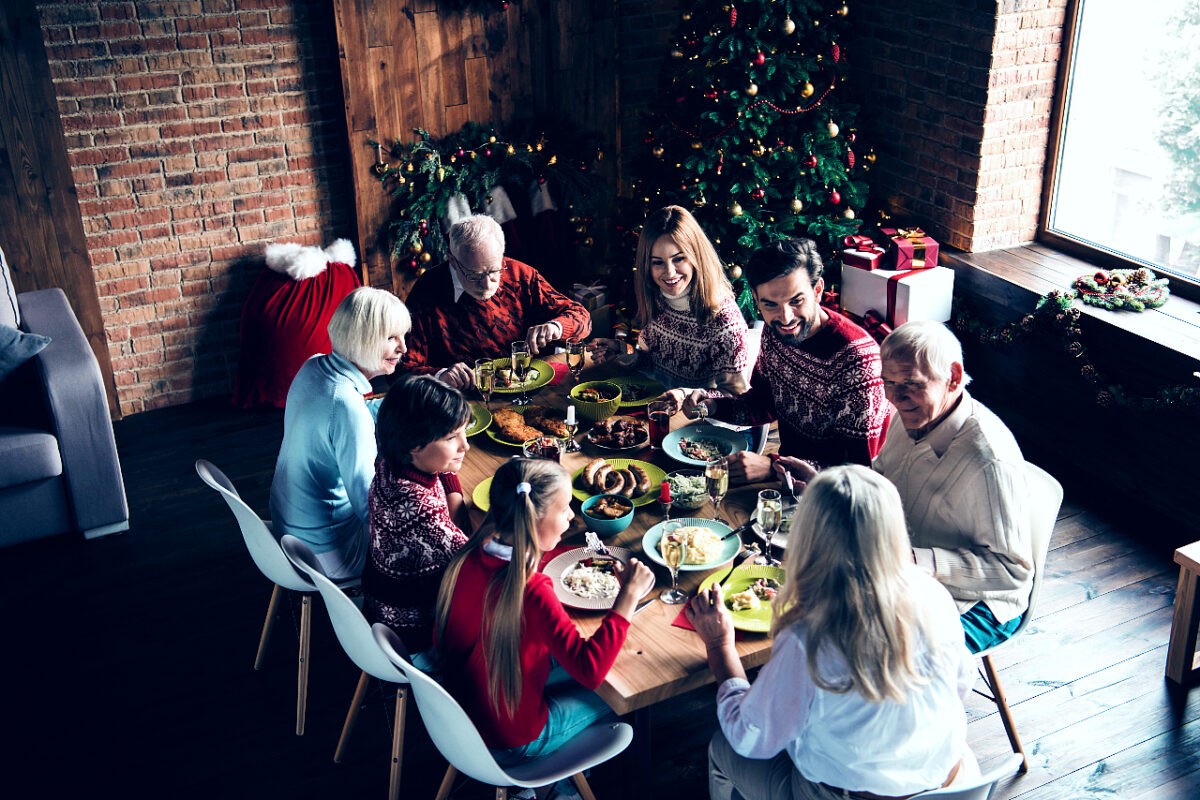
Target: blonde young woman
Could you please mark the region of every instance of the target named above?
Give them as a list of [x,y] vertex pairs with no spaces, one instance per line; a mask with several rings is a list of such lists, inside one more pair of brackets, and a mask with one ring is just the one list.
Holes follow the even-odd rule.
[[613,714],[593,690],[601,683],[621,649],[636,602],[653,587],[654,577],[649,568],[632,558],[621,576],[621,586],[612,609],[592,637],[583,639],[556,596],[550,578],[536,570],[543,554],[557,546],[572,519],[570,477],[562,467],[549,460],[511,459],[497,469],[490,491],[490,511],[480,528],[448,566],[437,598],[435,644],[445,685],[465,709],[502,765],[510,765],[554,751],[584,728]]
[[745,391],[750,358],[747,343],[747,329],[716,251],[691,214],[680,206],[667,206],[649,215],[642,229],[635,257],[639,336],[636,357],[622,357],[623,347],[613,340],[597,339],[591,345],[592,358],[597,364],[616,358],[629,365],[644,364],[652,369],[667,387],[722,388],[738,395]]
[[733,628],[719,587],[699,595],[689,606],[689,617],[707,644],[709,664],[719,683],[717,706],[720,729],[709,746],[711,798],[800,798],[820,800],[849,797],[900,798],[979,774],[965,741],[966,721],[963,700],[974,682],[974,666],[963,640],[956,607],[946,590],[912,561],[899,495],[887,480],[865,467],[850,465],[824,469],[807,485],[791,528],[785,582],[775,602],[773,657],[750,685],[734,650]]

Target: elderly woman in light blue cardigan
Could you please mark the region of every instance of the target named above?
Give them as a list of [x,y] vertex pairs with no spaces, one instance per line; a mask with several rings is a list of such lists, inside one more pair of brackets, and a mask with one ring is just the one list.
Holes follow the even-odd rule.
[[291,534],[309,544],[327,575],[337,580],[361,576],[367,552],[368,489],[374,476],[377,451],[374,418],[378,403],[372,408],[363,396],[371,391],[370,379],[393,373],[406,350],[403,339],[412,326],[405,304],[389,292],[362,286],[346,297],[335,311],[328,327],[333,353],[314,356],[304,363],[292,383],[286,399],[284,436],[271,489],[270,506],[275,535]]

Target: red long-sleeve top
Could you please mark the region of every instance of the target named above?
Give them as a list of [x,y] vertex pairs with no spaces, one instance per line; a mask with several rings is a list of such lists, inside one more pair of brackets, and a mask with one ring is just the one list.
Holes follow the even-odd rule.
[[467,557],[459,572],[441,650],[444,685],[469,714],[489,748],[517,747],[529,743],[540,734],[548,719],[548,707],[542,695],[554,658],[577,682],[590,689],[598,688],[614,662],[626,638],[629,621],[611,611],[590,638],[583,638],[556,596],[549,576],[536,572],[527,583],[524,598],[520,651],[522,679],[521,698],[512,718],[489,702],[488,669],[483,634],[484,615],[491,613],[493,604],[486,601],[487,587],[508,562],[478,550]]

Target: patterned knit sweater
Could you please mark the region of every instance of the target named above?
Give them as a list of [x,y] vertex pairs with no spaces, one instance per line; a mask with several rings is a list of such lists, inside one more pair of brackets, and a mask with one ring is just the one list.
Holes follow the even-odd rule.
[[742,424],[758,424],[778,419],[781,454],[807,459],[822,467],[850,463],[869,465],[882,445],[890,409],[882,385],[879,347],[868,333],[843,316],[832,312],[817,332],[797,346],[781,341],[769,325],[763,332],[761,351],[753,373],[749,392],[738,397],[719,397],[713,415],[719,419]]
[[486,301],[479,301],[465,293],[455,302],[449,264],[443,264],[428,271],[414,286],[406,301],[414,325],[406,340],[408,351],[403,360],[403,370],[416,373],[430,373],[461,362],[473,365],[477,358],[509,357],[511,342],[525,339],[529,327],[553,321],[562,325],[564,338],[589,336],[592,321],[585,307],[555,290],[533,267],[506,257],[498,291]]
[[649,351],[651,361],[660,381],[670,387],[713,388],[723,383],[727,375],[740,373],[750,364],[746,341],[747,326],[733,298],[728,296],[715,317],[704,323],[690,311],[676,310],[657,300],[655,316],[642,332],[639,344]]
[[370,549],[363,575],[364,609],[369,622],[384,622],[400,635],[411,652],[428,649],[432,638],[433,611],[442,575],[450,559],[466,543],[467,538],[451,519],[447,504],[447,493],[462,492],[457,476],[450,473],[431,475],[408,467],[393,473],[382,459],[378,459],[369,497],[369,521]]

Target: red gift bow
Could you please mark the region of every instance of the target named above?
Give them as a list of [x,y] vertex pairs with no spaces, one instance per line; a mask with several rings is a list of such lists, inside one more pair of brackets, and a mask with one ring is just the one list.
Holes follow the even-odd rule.
[[892,332],[892,329],[878,312],[872,309],[867,311],[863,319],[864,328],[880,343],[886,336]]
[[847,235],[844,239],[844,244],[845,248],[869,253],[877,253],[881,254],[885,252],[884,248],[872,240],[871,237],[864,235]]

